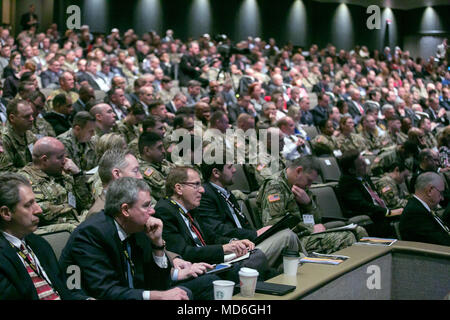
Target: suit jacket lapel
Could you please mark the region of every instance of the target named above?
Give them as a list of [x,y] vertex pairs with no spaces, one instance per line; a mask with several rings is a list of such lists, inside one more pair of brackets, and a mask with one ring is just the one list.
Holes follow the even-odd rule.
[[[2,234],[0,234],[0,254],[4,256],[6,260],[10,263],[11,269],[15,271],[16,275],[10,278],[13,283],[14,283],[15,287],[20,293],[24,297],[29,296],[29,292],[36,292],[35,288],[27,271],[25,267],[20,259],[17,254],[16,249],[12,248],[10,244]],[[37,299],[37,293],[33,294],[33,298]],[[6,269],[7,265],[1,266]]]

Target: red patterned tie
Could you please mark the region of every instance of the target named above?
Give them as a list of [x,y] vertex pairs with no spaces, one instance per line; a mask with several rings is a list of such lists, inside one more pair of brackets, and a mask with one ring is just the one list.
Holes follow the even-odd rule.
[[206,244],[206,243],[202,237],[201,233],[195,225],[193,218],[189,212],[186,212],[186,216],[188,217],[190,229],[196,234],[199,240],[204,247]]
[[31,255],[22,243],[20,250],[24,254],[20,256],[24,259],[27,271],[32,280],[37,292],[39,300],[61,300],[59,295],[49,284],[46,279],[45,279],[38,274],[38,269]]
[[372,198],[376,201],[378,205],[384,208],[387,208],[384,202],[378,195],[374,190],[372,190],[369,184],[365,182],[364,184],[366,188],[370,194]]

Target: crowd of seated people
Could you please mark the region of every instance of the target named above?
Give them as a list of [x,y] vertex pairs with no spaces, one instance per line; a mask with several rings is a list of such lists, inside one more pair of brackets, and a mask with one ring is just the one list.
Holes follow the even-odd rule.
[[[234,44],[243,51],[230,57],[230,73],[220,72],[223,60],[217,48],[221,44],[206,34],[188,43],[176,38],[170,29],[163,37],[152,31],[139,36],[131,28],[123,33],[114,28],[109,34],[92,34],[88,26],[60,33],[55,25],[40,34],[33,27],[13,37],[8,26],[0,27],[0,250],[0,299],[212,299],[212,282],[217,279],[237,280],[240,266],[256,268],[262,281],[282,272],[282,250],[286,248],[305,254],[312,252],[331,253],[350,246],[365,236],[388,237],[450,246],[449,182],[450,122],[450,73],[446,58],[415,57],[397,47],[394,53],[370,51],[364,46],[338,51],[335,46],[300,48],[250,37]],[[350,230],[332,230],[338,221],[330,225],[313,189],[321,185],[319,157],[335,158],[341,176],[331,185],[342,209],[344,221],[358,225]],[[71,233],[59,260],[40,236],[56,232]],[[300,221],[290,230],[281,230],[259,244],[254,241],[289,213]],[[81,268],[81,289],[67,290],[65,269],[73,264]],[[214,264],[249,254],[248,258],[236,263],[231,269],[219,274],[205,274]],[[235,188],[238,165],[248,183],[248,190]],[[253,221],[243,213],[241,203],[248,203],[254,199]]]

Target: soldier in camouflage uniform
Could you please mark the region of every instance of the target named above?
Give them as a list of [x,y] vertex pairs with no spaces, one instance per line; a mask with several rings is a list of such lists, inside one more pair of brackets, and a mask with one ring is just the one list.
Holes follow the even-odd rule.
[[426,117],[422,117],[419,122],[418,124],[418,128],[422,129],[424,134],[424,137],[426,148],[432,149],[436,150],[437,146],[437,141],[434,135],[431,131],[431,123],[430,119]]
[[52,232],[62,230],[72,231],[79,223],[83,221],[88,209],[92,202],[84,177],[80,169],[69,159],[65,157],[65,152],[64,145],[56,139],[51,137],[44,137],[37,141],[33,150],[33,163],[26,166],[19,173],[25,176],[30,182],[37,201],[43,211],[40,217],[39,228],[40,233]]
[[378,155],[373,161],[371,167],[371,174],[375,176],[381,176],[387,169],[385,168],[390,168],[394,163],[403,162],[406,166],[409,171],[413,172],[415,159],[417,151],[417,145],[409,140],[404,143],[400,145],[393,149],[385,150]]
[[96,105],[91,108],[90,113],[95,117],[96,123],[95,135],[91,139],[94,145],[96,145],[101,136],[107,133],[117,132],[116,115],[114,111],[111,106],[105,103],[101,103]]
[[262,221],[264,225],[272,225],[289,213],[299,217],[301,221],[294,230],[298,235],[306,251],[310,252],[315,251],[325,253],[331,253],[352,245],[356,240],[355,236],[351,231],[329,232],[314,234],[315,232],[325,231],[325,227],[321,224],[316,224],[321,220],[320,210],[317,206],[311,193],[308,188],[317,177],[317,173],[318,169],[314,167],[312,157],[306,156],[295,160],[289,164],[287,169],[269,179],[265,180],[258,194],[257,201],[257,205],[261,208],[262,214]]
[[405,166],[405,162],[394,162],[387,170],[387,171],[380,180],[378,180],[375,184],[377,191],[385,203],[388,208],[393,209],[404,208],[408,202],[407,195],[405,188],[401,188],[400,186],[405,183],[405,179],[409,174],[409,170]]
[[[260,142],[257,155],[249,158],[249,162],[245,164],[245,169],[249,175],[249,176],[254,178],[257,191],[260,187],[265,179],[269,178],[278,173],[286,168],[286,164],[284,158],[280,153],[284,146],[284,136],[278,127],[270,127],[267,131],[267,142],[262,141],[265,140],[260,131]],[[272,152],[272,142],[273,140],[275,149]],[[279,144],[275,144],[277,140]]]
[[357,150],[361,152],[367,149],[365,143],[364,139],[358,134],[354,133],[354,123],[353,119],[349,116],[343,116],[340,121],[340,134],[336,138],[339,149],[343,153],[350,150]]
[[3,146],[4,152],[0,156],[0,171],[16,171],[32,161],[32,153],[33,145],[37,139],[30,130],[33,123],[33,110],[29,103],[24,100],[14,100],[8,104],[7,110],[8,120],[3,132]]
[[380,152],[380,150],[395,146],[386,134],[383,135],[379,133],[376,127],[376,123],[375,118],[371,115],[367,115],[362,117],[361,122],[363,125],[363,129],[361,135],[364,139],[366,148],[370,151],[376,153]]
[[55,97],[59,94],[65,94],[68,99],[70,97],[71,101],[74,103],[79,100],[79,95],[77,92],[73,91],[75,86],[75,81],[73,76],[72,73],[65,71],[67,72],[63,72],[59,78],[60,89],[55,90],[51,92],[49,96],[47,97],[47,101],[46,110],[49,111],[53,110],[53,106],[52,102],[54,97]]
[[75,115],[71,129],[62,134],[57,137],[63,144],[66,150],[68,158],[69,158],[82,170],[90,170],[96,166],[96,154],[91,139],[95,131],[95,119],[89,112],[81,111]]
[[145,118],[145,112],[142,104],[133,104],[129,109],[128,113],[124,119],[119,121],[117,127],[119,132],[126,140],[127,144],[139,137],[141,130],[140,125]]
[[47,136],[56,137],[55,131],[50,123],[42,117],[41,113],[45,106],[45,96],[39,91],[34,91],[27,96],[27,100],[30,104],[33,110],[33,114],[34,120],[31,130],[33,132],[37,139]]
[[402,145],[407,139],[408,141],[408,136],[404,133],[401,130],[401,121],[399,117],[397,116],[393,116],[387,120],[388,127],[387,130],[387,134],[391,142],[396,145]]
[[166,179],[171,169],[175,166],[165,159],[165,151],[161,137],[155,133],[151,132],[147,132],[142,134],[139,139],[139,152],[140,156],[138,160],[140,169],[143,177],[151,189],[151,194],[154,199],[158,201],[165,197],[165,185]]
[[334,129],[332,120],[324,120],[317,124],[322,134],[315,137],[312,142],[312,148],[316,156],[324,155],[332,155],[336,153],[340,154],[339,146],[337,138],[334,134]]

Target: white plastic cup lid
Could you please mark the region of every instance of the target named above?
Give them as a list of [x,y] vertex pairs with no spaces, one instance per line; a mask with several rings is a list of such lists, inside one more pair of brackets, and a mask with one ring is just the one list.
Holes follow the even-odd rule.
[[258,276],[259,274],[259,272],[257,270],[245,267],[244,267],[240,269],[239,274],[239,275],[251,277],[254,276]]

